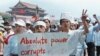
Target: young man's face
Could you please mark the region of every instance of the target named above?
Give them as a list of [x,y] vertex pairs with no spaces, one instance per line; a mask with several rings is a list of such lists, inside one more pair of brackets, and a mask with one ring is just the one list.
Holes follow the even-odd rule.
[[61,24],[61,27],[68,28],[70,27],[70,21],[66,19],[64,19]]
[[21,26],[16,24],[15,27],[15,29],[14,30],[18,32],[22,32],[20,31],[24,30],[24,26]]
[[50,23],[49,20],[44,20],[45,24],[46,22],[46,27],[49,28],[50,27]]
[[35,32],[40,33],[46,32],[45,31],[46,28],[44,26],[40,25],[39,25],[34,28],[35,30]]
[[71,29],[72,30],[76,30],[77,26],[77,24],[71,23],[70,27]]

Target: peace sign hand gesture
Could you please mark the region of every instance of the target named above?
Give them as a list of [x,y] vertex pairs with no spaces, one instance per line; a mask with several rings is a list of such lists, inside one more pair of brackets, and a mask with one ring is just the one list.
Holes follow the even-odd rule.
[[86,13],[88,13],[86,12],[88,11],[83,9],[81,18],[83,22],[84,21],[88,18],[86,17],[88,17]]
[[84,31],[83,34],[85,34],[89,32],[87,22],[86,24],[86,20],[88,16],[86,15],[87,11],[86,9],[85,12],[83,8],[81,19],[83,23],[84,27]]

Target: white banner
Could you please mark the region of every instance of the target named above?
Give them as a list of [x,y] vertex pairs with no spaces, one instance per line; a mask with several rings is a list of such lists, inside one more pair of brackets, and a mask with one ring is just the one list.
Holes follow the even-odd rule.
[[24,34],[18,35],[19,39],[19,56],[69,56],[75,49],[77,45],[78,41],[78,37],[76,37],[69,35],[66,33],[62,33],[58,32],[60,33],[40,33],[28,34]]

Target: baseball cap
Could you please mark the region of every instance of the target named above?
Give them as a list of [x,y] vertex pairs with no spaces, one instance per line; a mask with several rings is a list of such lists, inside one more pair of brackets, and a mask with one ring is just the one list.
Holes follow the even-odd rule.
[[26,23],[21,19],[18,20],[14,23],[17,24],[21,26],[26,26]]

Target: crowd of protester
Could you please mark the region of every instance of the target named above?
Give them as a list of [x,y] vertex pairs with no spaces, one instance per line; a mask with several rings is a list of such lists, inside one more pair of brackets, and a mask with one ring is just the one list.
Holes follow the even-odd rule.
[[59,20],[59,25],[55,25],[54,23],[53,26],[50,20],[49,19],[51,18],[46,18],[33,22],[26,20],[28,21],[25,21],[21,19],[16,20],[16,21],[11,24],[10,22],[4,22],[3,25],[0,25],[0,56],[18,56],[18,44],[17,42],[19,41],[15,40],[19,37],[14,37],[13,35],[24,33],[37,33],[52,32],[66,32],[73,35],[74,34],[76,35],[73,37],[77,38],[75,37],[80,37],[79,42],[77,45],[77,47],[74,52],[69,55],[70,56],[100,56],[100,40],[97,38],[100,38],[100,19],[97,18],[96,14],[93,15],[93,16],[96,21],[93,23],[91,23],[91,21],[86,14],[87,11],[88,10],[84,11],[86,10],[83,10],[82,15],[80,19],[80,21],[74,20],[70,20],[70,18],[68,18],[64,17]]

